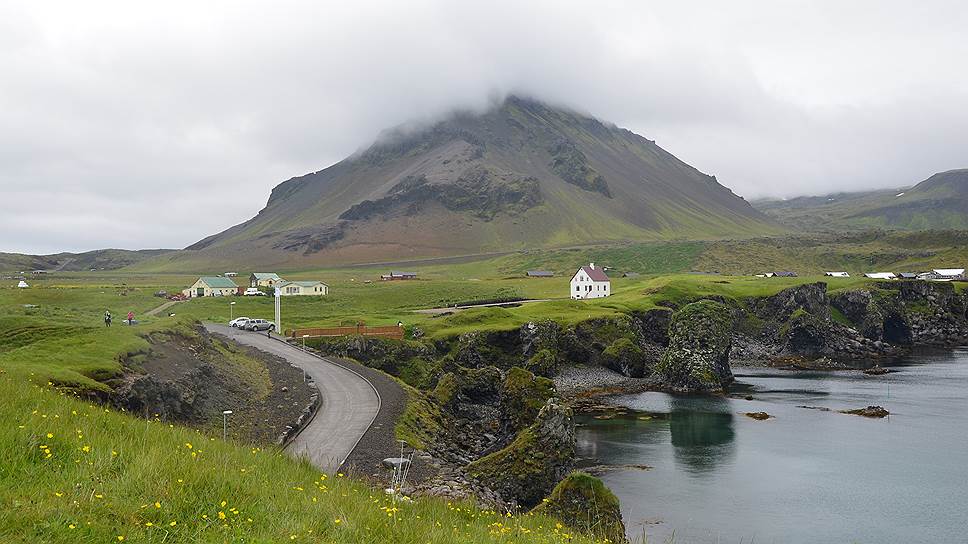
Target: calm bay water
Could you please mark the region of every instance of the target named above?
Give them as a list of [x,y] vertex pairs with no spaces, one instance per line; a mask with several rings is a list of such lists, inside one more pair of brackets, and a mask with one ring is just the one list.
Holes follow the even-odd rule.
[[[736,368],[738,393],[754,395],[755,400],[672,397],[658,392],[617,397],[618,404],[655,415],[602,420],[580,418],[579,454],[606,465],[649,465],[652,469],[616,468],[605,473],[602,480],[619,496],[630,537],[640,540],[644,529],[650,542],[703,543],[863,543],[968,542],[968,348],[950,352],[916,355],[889,365],[897,372],[881,376],[867,376],[857,372],[793,372],[768,369]],[[880,405],[892,412],[888,418],[875,419],[798,407],[803,404],[835,410]],[[757,422],[743,413],[766,411],[776,418]]]

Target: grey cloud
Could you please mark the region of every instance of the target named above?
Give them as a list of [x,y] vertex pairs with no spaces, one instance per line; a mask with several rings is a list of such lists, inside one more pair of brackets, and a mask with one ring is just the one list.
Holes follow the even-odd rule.
[[968,26],[968,8],[954,2],[773,2],[599,3],[550,1],[465,3],[428,0],[412,2],[318,3],[175,2],[153,5],[124,2],[2,4],[0,15],[0,250],[38,252],[114,247],[181,247],[256,214],[277,182],[332,164],[373,140],[383,129],[413,120],[431,120],[457,108],[484,108],[495,95],[517,91],[585,111],[648,137],[744,196],[789,196],[855,188],[892,187],[913,183],[937,171],[966,166],[963,149],[968,131],[968,73],[961,69],[968,47],[962,29]]

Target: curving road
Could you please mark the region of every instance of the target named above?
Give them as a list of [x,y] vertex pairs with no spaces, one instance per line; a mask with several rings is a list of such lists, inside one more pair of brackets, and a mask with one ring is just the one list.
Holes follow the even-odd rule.
[[205,327],[208,331],[283,358],[304,370],[315,382],[320,392],[321,404],[311,422],[287,445],[287,451],[293,455],[306,457],[321,470],[332,473],[341,467],[373,422],[380,410],[382,400],[373,385],[361,375],[325,358],[305,352],[280,340],[268,338],[264,333],[245,332],[225,325],[205,323]]

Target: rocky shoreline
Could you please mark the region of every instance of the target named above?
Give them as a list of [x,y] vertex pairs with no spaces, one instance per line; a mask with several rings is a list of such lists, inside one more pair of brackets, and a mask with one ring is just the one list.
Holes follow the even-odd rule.
[[[411,492],[477,500],[499,508],[530,509],[540,504],[575,467],[573,412],[615,411],[600,399],[615,394],[654,390],[679,394],[726,395],[733,380],[732,364],[763,365],[794,369],[860,369],[863,361],[877,361],[902,354],[918,346],[952,346],[968,343],[968,297],[949,284],[916,281],[878,283],[867,289],[830,292],[822,282],[791,287],[771,296],[734,299],[713,296],[676,303],[669,301],[657,308],[613,317],[591,319],[566,328],[552,321],[530,322],[515,330],[466,333],[446,341],[390,341],[356,337],[317,341],[312,344],[325,353],[351,358],[400,378],[413,387],[407,404],[419,407],[402,423],[422,463],[433,467],[435,474],[412,488]],[[856,413],[880,418],[880,411],[870,407]]]

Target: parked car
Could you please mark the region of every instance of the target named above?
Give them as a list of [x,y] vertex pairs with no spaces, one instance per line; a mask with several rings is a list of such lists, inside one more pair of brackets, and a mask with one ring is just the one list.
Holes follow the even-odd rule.
[[232,327],[239,328],[243,328],[245,324],[250,318],[246,317],[240,317],[232,320],[228,323]]
[[263,319],[249,319],[242,328],[248,331],[259,331],[274,330],[275,326],[273,322]]
[[243,294],[245,296],[264,296],[264,293],[257,288],[253,287],[248,287],[250,288],[246,288]]

